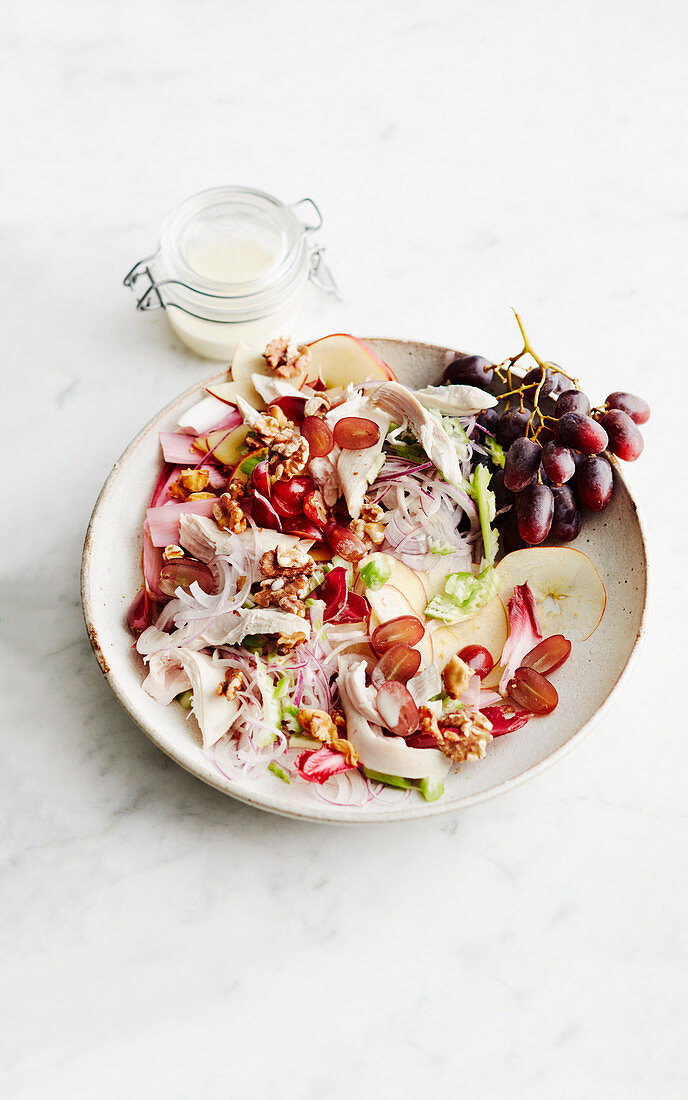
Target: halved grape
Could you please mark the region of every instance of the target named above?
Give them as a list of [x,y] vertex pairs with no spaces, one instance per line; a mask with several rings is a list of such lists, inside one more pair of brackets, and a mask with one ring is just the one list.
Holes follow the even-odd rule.
[[162,592],[169,596],[173,596],[176,589],[181,587],[186,593],[195,581],[203,591],[210,594],[215,593],[217,587],[215,577],[207,564],[191,559],[182,558],[164,562],[160,574],[159,587]]
[[306,416],[301,425],[301,432],[309,445],[309,453],[311,457],[322,457],[330,453],[334,445],[334,436],[331,429],[324,419],[314,416]]
[[397,644],[402,643],[410,647],[417,645],[425,635],[425,628],[419,619],[410,615],[404,615],[388,621],[379,625],[374,631],[371,638],[372,645],[377,654],[382,655]]
[[465,384],[485,389],[489,387],[494,377],[493,365],[485,358],[475,355],[468,355],[458,357],[446,367],[443,377],[444,384]]
[[644,399],[636,395],[622,391],[616,391],[607,397],[606,403],[610,409],[617,409],[624,412],[637,424],[641,425],[647,422],[650,417],[650,406]]
[[520,493],[517,499],[517,521],[519,534],[524,541],[530,545],[540,544],[548,535],[552,524],[554,507],[554,499],[551,489],[547,486],[537,483],[529,486]]
[[555,418],[560,418],[568,413],[574,412],[584,416],[589,415],[591,407],[590,401],[586,394],[576,389],[570,389],[559,396],[556,403],[554,414]]
[[419,651],[404,643],[399,643],[394,645],[383,654],[372,674],[373,683],[378,686],[387,681],[397,681],[405,684],[418,672],[421,662],[421,655]]
[[368,418],[356,417],[344,417],[335,424],[334,431],[334,440],[342,448],[348,450],[362,450],[374,446],[380,439],[380,429],[378,424]]
[[301,515],[306,495],[314,492],[316,487],[313,479],[309,477],[299,476],[287,480],[274,482],[271,489],[270,499],[274,508],[280,516],[285,517]]
[[349,529],[331,520],[323,529],[324,539],[333,552],[348,561],[357,562],[368,553],[365,543]]
[[494,662],[491,654],[484,646],[477,644],[473,644],[463,648],[457,656],[482,680],[491,672],[494,666]]
[[513,678],[509,681],[507,689],[512,699],[520,706],[534,714],[539,715],[549,714],[555,709],[558,703],[558,693],[552,684],[543,676],[532,668],[521,666],[516,671]]
[[383,726],[396,736],[406,737],[413,733],[418,727],[420,719],[419,710],[413,698],[407,688],[399,682],[392,681],[383,684],[378,690],[376,700],[376,706],[382,720]]
[[570,450],[557,441],[553,440],[545,444],[542,454],[542,462],[545,473],[551,482],[555,485],[560,486],[567,482],[573,475],[576,469],[574,459]]
[[507,453],[504,470],[504,486],[513,492],[519,492],[535,481],[542,457],[542,450],[538,443],[525,437],[521,437],[514,440]]
[[573,540],[579,535],[582,525],[582,517],[579,505],[572,488],[568,485],[553,487],[552,491],[554,499],[554,511],[551,530],[552,537],[559,542],[568,542]]
[[578,467],[576,477],[576,482],[581,504],[587,509],[593,511],[602,511],[610,502],[613,491],[613,475],[611,465],[604,456],[593,456],[585,459]]
[[321,492],[317,489],[306,494],[303,501],[303,509],[304,515],[321,529],[324,529],[328,522],[328,515]]
[[498,442],[505,448],[510,447],[514,440],[525,435],[530,416],[528,412],[517,409],[510,409],[503,413],[499,418],[496,427],[496,437]]
[[601,425],[588,416],[573,412],[568,412],[557,421],[556,432],[559,441],[566,446],[571,447],[588,455],[595,455],[604,451],[608,445],[608,435]]
[[270,404],[278,406],[289,420],[296,424],[300,424],[304,418],[304,414],[306,399],[294,396],[285,396],[272,401]]
[[562,635],[558,634],[547,637],[526,654],[522,662],[523,667],[531,668],[542,675],[548,674],[559,668],[569,657],[571,650],[571,642]]
[[608,450],[615,455],[625,461],[635,461],[642,452],[644,445],[642,434],[633,419],[625,412],[619,409],[613,409],[600,416],[599,422],[607,433],[609,438]]

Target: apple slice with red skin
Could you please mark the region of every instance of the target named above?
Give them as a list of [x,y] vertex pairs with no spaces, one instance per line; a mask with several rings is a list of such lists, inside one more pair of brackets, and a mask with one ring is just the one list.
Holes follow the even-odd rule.
[[319,375],[328,388],[339,387],[343,388],[350,384],[357,384],[367,381],[395,381],[396,377],[391,369],[360,340],[348,334],[332,334],[310,344],[311,357],[307,371],[309,379]]

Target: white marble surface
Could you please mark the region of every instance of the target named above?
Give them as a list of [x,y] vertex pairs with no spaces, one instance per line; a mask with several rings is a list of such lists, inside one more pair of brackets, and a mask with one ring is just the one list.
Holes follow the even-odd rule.
[[[5,1099],[159,1097],[169,1100],[385,1097],[672,1098],[685,1095],[686,723],[680,692],[685,650],[685,484],[679,471],[686,402],[685,320],[688,211],[686,46],[688,7],[670,2],[497,0],[409,5],[352,0],[341,9],[311,2],[38,2],[6,8],[0,57],[6,115],[2,146],[4,443],[5,538],[2,560],[4,894],[0,914],[4,1004],[0,1092]],[[305,316],[299,337],[337,329],[442,341],[500,358],[516,346],[508,306],[519,305],[545,354],[576,369],[599,399],[616,387],[650,393],[655,412],[632,483],[652,533],[654,611],[643,655],[608,719],[564,763],[509,796],[429,824],[351,830],[310,827],[255,813],[205,788],[155,751],[119,708],[101,677],[83,632],[77,592],[81,542],[97,490],[126,442],[161,404],[207,370],[174,342],[161,315],[137,317],[120,277],[153,244],[162,215],[190,192],[222,182],[247,182],[289,199],[312,193],[324,209],[330,262],[346,294],[342,303]]]

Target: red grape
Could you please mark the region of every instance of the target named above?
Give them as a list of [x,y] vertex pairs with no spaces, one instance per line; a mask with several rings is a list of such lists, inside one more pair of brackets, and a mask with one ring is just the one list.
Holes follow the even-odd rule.
[[525,435],[530,416],[528,412],[517,409],[510,409],[503,413],[499,418],[496,427],[496,437],[498,442],[505,448],[510,447],[514,440]]
[[542,675],[551,673],[560,667],[569,657],[571,650],[571,642],[562,635],[558,634],[547,637],[532,649],[525,657],[522,662],[522,667],[526,667],[534,670]]
[[251,474],[251,486],[261,494],[267,498],[270,494],[270,482],[268,472],[268,463],[265,461],[258,463],[254,468]]
[[542,450],[539,444],[530,439],[523,437],[518,437],[511,445],[507,453],[504,470],[504,484],[506,488],[514,492],[520,492],[533,482],[536,478],[542,456]]
[[376,705],[384,726],[392,733],[398,736],[407,737],[417,729],[420,718],[418,708],[408,689],[402,684],[395,681],[391,681],[383,684],[378,691],[376,699]]
[[270,403],[280,408],[287,418],[295,424],[299,424],[303,421],[306,398],[302,398],[294,396],[283,396]]
[[328,515],[321,492],[319,490],[315,490],[306,494],[303,501],[303,511],[305,516],[323,530],[328,521]]
[[613,490],[613,476],[611,466],[607,459],[602,456],[593,456],[585,459],[579,466],[577,470],[576,480],[579,497],[583,507],[591,511],[601,511],[609,504]]
[[572,447],[589,455],[594,455],[602,452],[608,447],[608,435],[601,425],[589,417],[575,412],[569,412],[557,421],[556,432],[559,441],[568,447]]
[[553,487],[552,491],[554,499],[554,511],[551,530],[551,535],[558,542],[569,542],[575,539],[579,535],[582,525],[582,515],[575,494],[569,485],[558,487]]
[[624,412],[637,424],[641,425],[647,422],[650,417],[650,407],[644,399],[636,395],[621,391],[616,391],[608,396],[606,403],[610,409],[617,409]]
[[216,589],[216,580],[211,570],[206,564],[190,559],[172,559],[163,564],[160,575],[159,588],[166,595],[173,596],[177,588],[181,587],[184,591],[188,592],[193,582],[197,582],[202,590],[207,593],[214,593]]
[[571,478],[575,472],[575,463],[570,450],[555,440],[545,443],[542,454],[542,462],[545,473],[549,479],[554,485],[561,486]]
[[492,364],[481,356],[473,355],[467,355],[458,357],[446,367],[442,380],[446,384],[466,384],[480,388],[487,389],[493,380],[494,373]]
[[298,515],[293,517],[285,517],[282,521],[282,528],[284,532],[298,536],[304,539],[309,539],[320,542],[323,542],[323,531],[314,522],[302,515]]
[[458,655],[461,660],[482,680],[491,672],[494,666],[494,662],[491,654],[484,646],[477,644],[473,644],[463,648]]
[[490,490],[494,492],[495,496],[496,508],[498,511],[513,504],[513,494],[505,487],[504,470],[499,469],[493,472],[490,482]]
[[372,645],[377,654],[382,655],[394,646],[400,643],[404,643],[410,647],[419,643],[425,634],[425,628],[419,619],[411,615],[404,615],[379,625],[374,631],[371,638]]
[[512,699],[520,706],[536,715],[543,715],[551,713],[556,707],[558,703],[558,693],[552,684],[543,676],[532,668],[521,666],[516,671],[513,678],[509,681],[508,691]]
[[334,521],[330,521],[323,530],[324,538],[327,544],[333,552],[348,561],[357,562],[368,553],[365,543],[350,530]]
[[[550,395],[553,397],[562,392],[572,387],[573,383],[561,373],[554,369],[554,365],[546,367],[544,381],[541,387],[538,400],[543,397]],[[538,385],[542,377],[542,368],[538,366],[529,371],[524,377],[523,382],[530,400],[534,400]]]
[[278,514],[283,517],[289,517],[300,515],[303,510],[304,500],[307,494],[311,494],[315,489],[315,483],[311,477],[294,477],[285,481],[278,481],[273,483],[270,496],[271,503]]
[[396,681],[405,683],[418,673],[421,662],[421,655],[419,651],[404,643],[399,643],[394,645],[383,654],[372,675],[373,683],[378,686],[387,681]]
[[554,507],[554,499],[551,489],[547,486],[537,483],[529,486],[518,495],[517,502],[517,515],[518,531],[521,538],[530,545],[536,545],[544,541],[549,533],[552,524]]
[[568,413],[574,412],[584,416],[589,415],[591,407],[590,402],[586,394],[576,389],[571,389],[561,394],[557,400],[554,412],[555,418],[560,418]]
[[344,417],[335,424],[334,431],[334,440],[341,448],[349,450],[362,450],[374,446],[380,440],[380,429],[377,423],[367,418],[355,417]]
[[481,426],[493,435],[494,435],[499,415],[495,408],[490,408],[481,413],[476,419],[476,423]]
[[301,432],[309,444],[309,452],[311,457],[322,457],[330,453],[334,445],[334,436],[331,429],[324,419],[316,416],[306,416],[301,425]]
[[613,409],[600,416],[599,422],[607,433],[609,438],[608,450],[615,455],[625,461],[635,461],[642,452],[644,445],[643,438],[639,429],[631,417],[624,411],[617,409]]

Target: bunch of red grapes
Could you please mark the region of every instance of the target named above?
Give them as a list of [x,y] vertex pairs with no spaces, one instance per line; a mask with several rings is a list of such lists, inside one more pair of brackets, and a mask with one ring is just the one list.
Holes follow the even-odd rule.
[[[490,409],[476,419],[481,431],[494,437],[506,454],[503,470],[476,454],[477,461],[485,461],[493,468],[491,487],[495,493],[501,534],[507,549],[542,543],[550,535],[556,542],[569,542],[580,534],[584,510],[599,512],[608,506],[613,492],[613,472],[608,453],[626,461],[636,461],[643,449],[643,439],[638,426],[650,419],[650,407],[641,397],[625,392],[611,392],[602,406],[593,409],[587,396],[557,364],[543,362],[533,353],[517,315],[524,338],[524,351],[496,366],[480,356],[459,356],[445,368],[444,384],[467,384],[498,393],[508,403],[504,410]],[[527,353],[539,364],[521,380],[511,375],[514,364]]]

